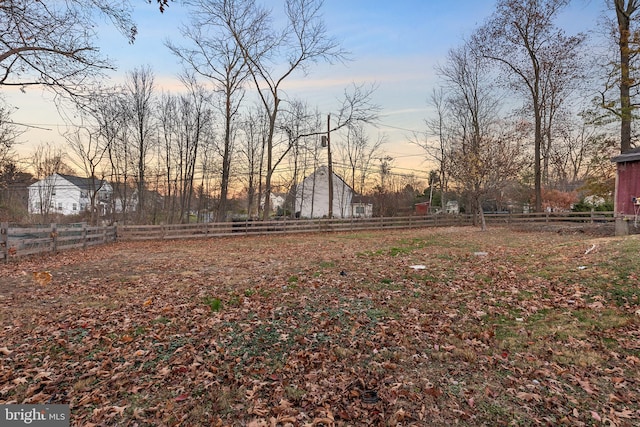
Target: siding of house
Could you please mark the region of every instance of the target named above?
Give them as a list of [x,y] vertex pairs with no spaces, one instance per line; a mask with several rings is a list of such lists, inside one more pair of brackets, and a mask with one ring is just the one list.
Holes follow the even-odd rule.
[[358,218],[371,218],[373,215],[373,205],[370,203],[357,202],[353,202],[352,205],[353,217]]
[[75,213],[80,212],[80,189],[59,175],[55,174],[33,184],[29,188],[29,212],[33,214],[41,213],[41,205],[50,204],[48,211],[51,214],[58,214],[69,215],[74,213],[73,208],[75,202]]
[[616,214],[621,215],[636,215],[638,206],[634,205],[633,200],[634,197],[640,199],[640,161],[621,162],[617,164],[617,169],[616,186],[615,209]]
[[[66,176],[58,174],[54,174],[29,186],[29,214],[38,214],[42,213],[41,204],[48,203],[49,205],[48,213],[52,214],[71,215],[78,214],[88,209],[90,205],[90,189],[86,182],[89,179]],[[112,191],[111,187],[108,183],[104,182],[97,185],[100,187],[96,201],[98,205],[100,197],[109,197]],[[71,180],[81,181],[85,184],[80,186]]]
[[[318,168],[315,172],[307,177],[297,186],[296,191],[295,211],[303,218],[321,218],[329,215],[329,195],[328,168],[324,166]],[[333,173],[333,216],[336,218],[348,218],[352,216],[351,207],[351,203],[353,195],[352,189],[339,177]]]

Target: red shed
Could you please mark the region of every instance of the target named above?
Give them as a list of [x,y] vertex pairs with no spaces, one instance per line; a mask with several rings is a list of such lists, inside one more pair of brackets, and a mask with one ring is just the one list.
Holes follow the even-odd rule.
[[613,162],[617,163],[617,169],[615,187],[615,194],[614,207],[615,215],[619,217],[637,217],[640,209],[640,147],[612,158]]
[[415,213],[418,215],[426,215],[429,213],[430,203],[429,201],[425,202],[416,203],[415,206]]

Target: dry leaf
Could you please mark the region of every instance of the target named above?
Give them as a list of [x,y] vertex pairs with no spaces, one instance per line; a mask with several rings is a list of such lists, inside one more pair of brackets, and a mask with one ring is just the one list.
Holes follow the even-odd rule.
[[539,395],[535,393],[523,392],[519,392],[515,395],[520,399],[528,402],[532,401],[541,402],[543,398]]
[[43,272],[33,272],[33,278],[35,282],[42,286],[44,286],[50,283],[52,279],[52,275],[50,272],[46,271],[41,271]]
[[594,394],[597,392],[593,389],[596,387],[592,387],[588,380],[578,380],[578,382],[583,389],[583,390],[589,394]]

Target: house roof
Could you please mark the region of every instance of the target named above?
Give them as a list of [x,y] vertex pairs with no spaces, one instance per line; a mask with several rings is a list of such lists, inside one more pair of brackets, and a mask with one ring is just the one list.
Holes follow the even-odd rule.
[[92,190],[92,183],[98,189],[105,185],[106,181],[95,178],[86,178],[63,174],[57,174],[79,188],[85,190]]
[[359,203],[364,204],[373,204],[374,199],[370,196],[367,196],[356,194],[352,197],[352,203],[355,204]]
[[[303,182],[308,179],[312,179],[314,175],[328,174],[328,167],[325,165],[321,165],[312,173],[309,175],[303,178]],[[341,182],[355,194],[355,190],[339,175],[334,171],[332,171],[332,175],[337,178]]]
[[[79,177],[71,175],[57,173],[53,175],[57,175],[66,180],[75,186],[82,190],[92,190],[92,178]],[[107,181],[93,178],[95,187],[99,190],[101,188],[107,183]],[[40,180],[30,185],[30,186],[37,186],[39,182],[44,180]],[[52,175],[44,179],[49,179]]]
[[633,149],[612,158],[611,161],[616,163],[627,162],[637,161],[640,160],[640,147]]

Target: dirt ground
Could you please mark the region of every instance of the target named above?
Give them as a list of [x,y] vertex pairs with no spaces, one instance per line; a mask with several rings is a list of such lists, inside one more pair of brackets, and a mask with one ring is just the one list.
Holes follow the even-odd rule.
[[71,405],[72,425],[354,426],[367,425],[429,426],[462,425],[603,425],[630,426],[640,424],[640,294],[637,261],[640,251],[639,236],[613,237],[601,227],[580,229],[565,226],[546,230],[491,228],[486,233],[468,227],[375,232],[239,237],[201,240],[130,242],[27,259],[0,265],[0,403],[63,403]]

